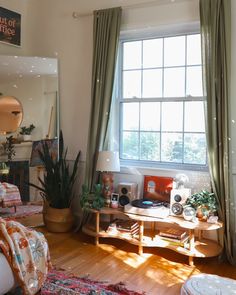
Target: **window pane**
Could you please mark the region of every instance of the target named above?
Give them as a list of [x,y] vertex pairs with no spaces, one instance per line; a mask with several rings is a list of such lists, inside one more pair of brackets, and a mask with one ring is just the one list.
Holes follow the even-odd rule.
[[192,67],[187,67],[186,79],[187,83],[186,93],[187,95],[196,96],[201,96],[203,95],[202,84],[202,70],[201,66],[196,66]]
[[145,103],[141,103],[141,111],[140,126],[141,130],[146,131],[159,131],[160,129],[160,103],[158,102],[149,102]]
[[124,103],[123,106],[123,130],[138,130],[139,128],[139,103]]
[[123,148],[121,156],[121,158],[126,159],[138,159],[138,153],[139,139],[138,132],[123,132]]
[[205,165],[206,163],[206,141],[205,134],[185,134],[184,147],[184,161],[185,163],[194,164],[200,164]]
[[204,110],[203,101],[199,102],[195,101],[197,102],[185,102],[185,117],[184,128],[185,132],[205,132],[205,127]]
[[150,68],[157,67],[161,67],[163,63],[163,40],[161,37],[160,39],[144,40],[143,43],[143,68]]
[[193,34],[195,35],[191,35],[187,36],[187,65],[198,65],[202,63],[201,60],[201,41],[200,34]]
[[144,70],[143,73],[143,97],[146,98],[158,97],[162,97],[162,70],[157,69],[155,70]]
[[172,162],[177,163],[181,163],[182,161],[183,155],[183,151],[182,146],[183,148],[182,139],[182,134],[174,133],[162,133],[162,140],[161,157],[161,161]]
[[185,36],[177,36],[179,37],[174,37],[164,38],[164,65],[167,66],[178,66],[185,65]]
[[160,135],[159,133],[145,132],[141,132],[140,135],[141,144],[140,149],[140,158],[141,160],[160,161]]
[[184,97],[185,95],[185,69],[183,68],[167,68],[169,69],[164,69],[164,97]]
[[134,98],[136,97],[141,98],[141,71],[124,71],[123,76],[123,98]]
[[162,105],[162,131],[182,131],[183,129],[183,102],[163,102]]
[[141,41],[136,41],[134,42],[128,42],[124,43],[123,60],[123,68],[126,69],[140,69],[141,67]]

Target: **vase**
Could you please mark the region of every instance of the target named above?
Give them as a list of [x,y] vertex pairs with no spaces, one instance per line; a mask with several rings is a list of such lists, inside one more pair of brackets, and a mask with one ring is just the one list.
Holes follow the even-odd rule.
[[207,221],[209,214],[209,210],[208,206],[202,205],[198,207],[196,213],[196,217],[197,215],[198,220],[203,221]]

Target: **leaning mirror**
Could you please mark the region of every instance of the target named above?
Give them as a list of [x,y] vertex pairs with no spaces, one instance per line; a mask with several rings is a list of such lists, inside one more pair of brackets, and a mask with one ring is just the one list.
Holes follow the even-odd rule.
[[[46,138],[54,138],[58,136],[58,64],[57,59],[53,58],[31,57],[9,56],[0,56],[0,128],[0,133],[3,135],[15,132],[14,137],[18,135],[20,130],[18,127],[29,126],[33,124],[35,128],[32,133],[32,140],[38,140]],[[13,129],[13,123],[17,126]]]

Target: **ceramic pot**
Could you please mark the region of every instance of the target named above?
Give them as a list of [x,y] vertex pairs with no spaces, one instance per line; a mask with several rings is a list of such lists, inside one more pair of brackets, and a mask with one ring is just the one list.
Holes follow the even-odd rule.
[[24,141],[30,141],[31,139],[31,135],[24,135],[22,136],[23,140]]
[[209,214],[209,208],[207,206],[201,205],[203,206],[199,206],[197,209],[196,215],[200,221],[207,221]]

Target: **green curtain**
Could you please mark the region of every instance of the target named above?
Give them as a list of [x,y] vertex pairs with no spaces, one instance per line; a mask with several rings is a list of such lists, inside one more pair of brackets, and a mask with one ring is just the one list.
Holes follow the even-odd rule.
[[92,81],[92,97],[90,119],[89,136],[87,146],[85,181],[91,191],[93,186],[96,181],[96,166],[98,151],[103,149],[107,132],[110,112],[113,88],[117,55],[118,49],[120,29],[121,17],[122,9],[120,7],[109,9],[94,11],[94,22],[93,27],[94,31],[93,38],[93,58]]
[[217,197],[220,206],[219,211],[219,217],[224,223],[224,229],[221,238],[221,242],[228,259],[232,264],[236,264],[235,203],[232,185],[232,180],[230,136],[230,82],[231,48],[231,0],[200,0],[199,4],[200,12],[200,19],[202,43],[203,75],[204,94],[206,98],[205,111],[206,109],[206,128],[209,166],[213,190]]

